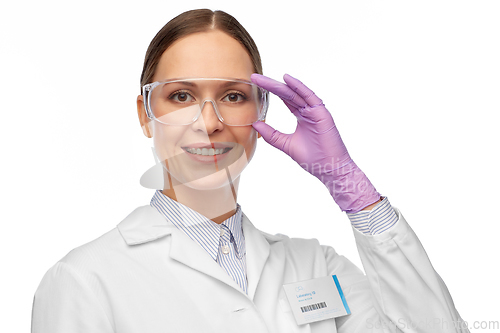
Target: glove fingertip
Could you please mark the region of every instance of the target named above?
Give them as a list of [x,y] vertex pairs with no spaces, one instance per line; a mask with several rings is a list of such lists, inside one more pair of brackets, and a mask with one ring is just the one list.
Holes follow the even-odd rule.
[[284,74],[283,78],[284,80],[287,84],[291,84],[295,86],[297,84],[302,84],[302,82],[289,74]]
[[264,77],[263,75],[256,73],[251,74],[251,78],[250,76],[252,82],[256,84],[257,84],[259,80],[263,77]]
[[277,131],[271,126],[265,123],[265,122],[260,121],[258,122],[252,124],[252,125],[255,130],[262,136],[265,141],[276,147],[276,142],[277,144],[278,138],[283,134],[278,131]]
[[252,127],[263,136],[265,135],[264,132],[266,132],[270,126],[266,124],[262,121],[259,121],[254,123],[253,122]]

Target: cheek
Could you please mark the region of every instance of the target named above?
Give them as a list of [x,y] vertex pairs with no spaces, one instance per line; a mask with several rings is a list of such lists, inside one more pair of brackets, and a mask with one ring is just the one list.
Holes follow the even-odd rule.
[[235,127],[232,130],[234,136],[235,136],[237,143],[243,146],[244,149],[247,156],[247,160],[250,161],[254,153],[256,148],[257,138],[257,133],[252,126],[246,126],[242,127]]
[[162,124],[155,121],[153,125],[153,137],[155,149],[161,161],[167,158],[172,157],[177,153],[177,144],[184,133],[185,130],[178,126],[171,126]]

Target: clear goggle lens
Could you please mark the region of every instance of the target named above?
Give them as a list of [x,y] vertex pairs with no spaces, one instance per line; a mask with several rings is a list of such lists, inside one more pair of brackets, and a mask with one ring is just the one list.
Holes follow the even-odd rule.
[[154,82],[143,86],[143,92],[145,107],[149,118],[168,125],[188,125],[196,121],[205,107],[212,107],[220,121],[227,125],[234,126],[245,126],[250,125],[265,118],[268,105],[268,91],[248,81],[241,80],[214,78],[189,78],[187,79],[179,79],[161,82]]

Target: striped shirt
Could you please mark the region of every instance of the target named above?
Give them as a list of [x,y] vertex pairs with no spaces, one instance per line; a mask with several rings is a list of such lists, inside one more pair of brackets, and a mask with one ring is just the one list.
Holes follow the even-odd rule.
[[370,210],[362,211],[355,213],[348,213],[347,215],[351,222],[352,226],[361,232],[367,235],[374,235],[379,234],[387,230],[396,224],[398,218],[394,210],[385,196],[383,200]]
[[[236,213],[220,224],[216,223],[188,207],[164,195],[161,191],[157,190],[151,201],[151,206],[155,207],[161,214],[196,243],[200,245],[239,286],[247,294],[246,252],[244,235],[242,228],[242,210],[238,203]],[[370,211],[361,211],[357,213],[347,214],[354,228],[367,235],[379,234],[389,229],[396,224],[398,218],[386,197]]]
[[247,295],[246,253],[245,242],[242,227],[242,213],[240,205],[237,205],[236,213],[224,221],[220,224],[218,224],[188,207],[166,196],[158,189],[153,197],[150,204],[158,210],[163,216],[174,224],[177,228],[181,230],[191,239],[202,247],[211,257],[215,261],[227,272]]

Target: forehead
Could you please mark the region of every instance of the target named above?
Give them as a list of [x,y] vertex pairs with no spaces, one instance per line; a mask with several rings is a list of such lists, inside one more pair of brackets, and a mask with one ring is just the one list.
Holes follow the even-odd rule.
[[250,75],[254,72],[252,62],[245,48],[236,40],[225,33],[218,30],[211,30],[213,31],[192,34],[182,38],[171,45],[162,55],[158,64],[153,80],[160,81],[176,78],[193,77],[223,77],[250,80]]

